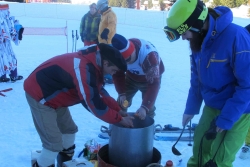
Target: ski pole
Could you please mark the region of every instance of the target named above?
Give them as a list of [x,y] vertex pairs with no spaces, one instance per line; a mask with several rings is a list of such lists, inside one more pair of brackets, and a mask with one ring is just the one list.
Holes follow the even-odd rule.
[[76,51],[77,41],[79,38],[77,31],[76,29],[76,33],[75,44],[75,53]]
[[74,30],[72,30],[72,53],[74,50]]

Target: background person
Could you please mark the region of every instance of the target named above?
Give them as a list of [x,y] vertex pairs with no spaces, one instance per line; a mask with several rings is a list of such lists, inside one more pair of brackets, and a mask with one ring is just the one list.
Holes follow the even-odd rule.
[[97,12],[96,5],[97,4],[93,3],[89,6],[90,10],[89,12],[88,12],[82,17],[80,25],[80,33],[81,39],[84,44],[84,46],[88,46],[93,44],[97,44],[98,42],[98,36],[99,26],[101,18],[101,15]]
[[194,116],[199,113],[202,102],[204,101],[205,105],[200,119],[195,131],[194,135],[193,154],[187,163],[187,167],[198,167],[203,166],[209,162],[216,163],[218,167],[232,167],[235,156],[243,144],[250,124],[250,107],[249,103],[250,99],[250,37],[246,29],[233,23],[233,16],[232,12],[228,7],[220,6],[213,8],[207,8],[202,1],[194,0],[189,1],[183,0],[179,0],[171,7],[167,17],[167,25],[164,30],[168,38],[171,42],[176,40],[181,36],[183,40],[188,40],[190,45],[191,55],[191,84],[182,121],[184,127]]
[[[98,39],[99,43],[103,43],[111,45],[111,41],[113,37],[116,32],[116,28],[117,20],[116,14],[113,12],[112,8],[108,6],[108,1],[106,0],[99,0],[97,3],[97,9],[98,11],[101,15],[101,21],[99,27],[99,32]],[[104,76],[105,83],[112,84],[113,82],[112,76],[108,74]]]
[[108,1],[106,0],[98,0],[97,5],[97,9],[98,11],[101,15],[101,21],[99,27],[99,32],[98,39],[99,43],[103,43],[111,45],[111,41],[116,32],[117,19],[116,15],[113,11],[111,7],[108,6]]
[[52,58],[39,65],[29,76],[24,83],[24,88],[27,101],[30,107],[35,127],[41,139],[43,148],[34,167],[42,166],[43,167],[53,167],[56,156],[57,158],[57,167],[62,167],[62,163],[72,159],[75,147],[75,135],[78,129],[72,118],[68,107],[77,104],[81,103],[85,109],[92,113],[98,118],[110,124],[119,123],[124,126],[129,127],[133,127],[132,121],[133,117],[129,116],[123,117],[120,114],[121,109],[118,104],[108,93],[103,86],[103,78],[104,74],[113,74],[120,70],[125,71],[127,69],[125,61],[118,50],[106,44],[99,44],[98,46],[99,50],[97,50],[97,45],[91,46],[83,50],[77,52],[60,55]]

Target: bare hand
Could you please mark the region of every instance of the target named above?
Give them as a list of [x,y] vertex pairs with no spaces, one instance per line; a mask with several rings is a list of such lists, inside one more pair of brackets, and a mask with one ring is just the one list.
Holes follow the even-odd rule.
[[186,126],[190,120],[195,116],[193,115],[183,114],[182,125],[182,126]]
[[223,131],[225,130],[218,127],[216,127],[216,132],[221,133]]
[[126,127],[130,127],[130,128],[134,127],[132,119],[133,121],[134,117],[130,116],[125,116],[127,117],[122,117],[122,119],[119,123],[123,126]]
[[127,112],[122,110],[120,110],[119,113],[122,117],[124,117],[128,116]]
[[136,111],[135,116],[139,117],[141,120],[144,120],[146,116],[146,110],[142,107],[141,107]]

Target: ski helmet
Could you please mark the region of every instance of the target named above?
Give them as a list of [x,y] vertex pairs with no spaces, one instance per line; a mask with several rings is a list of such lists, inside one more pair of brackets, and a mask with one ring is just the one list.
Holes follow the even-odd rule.
[[108,6],[108,0],[98,0],[96,8],[98,8],[96,9],[102,11],[104,8]]
[[166,33],[168,38],[170,41],[174,41],[178,39],[183,33],[190,29],[194,31],[199,33],[200,32],[207,17],[208,13],[208,9],[202,1],[198,0],[177,0],[171,8],[169,12],[168,11],[167,20],[166,18],[167,26],[163,28],[165,32]]

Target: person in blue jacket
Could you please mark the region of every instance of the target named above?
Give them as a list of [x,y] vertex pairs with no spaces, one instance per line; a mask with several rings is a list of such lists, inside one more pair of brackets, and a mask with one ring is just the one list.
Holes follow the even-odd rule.
[[207,8],[202,1],[196,0],[177,0],[168,13],[167,20],[167,26],[164,27],[164,31],[171,42],[181,38],[189,41],[191,53],[191,84],[188,95],[181,125],[185,126],[195,115],[199,114],[202,103],[204,103],[203,110],[197,127],[195,131],[194,137],[193,154],[187,162],[187,167],[203,167],[207,166],[232,167],[235,156],[243,144],[250,124],[250,43],[250,37],[247,30],[243,27],[232,23],[233,19],[232,11],[228,7],[220,6],[213,8]]

